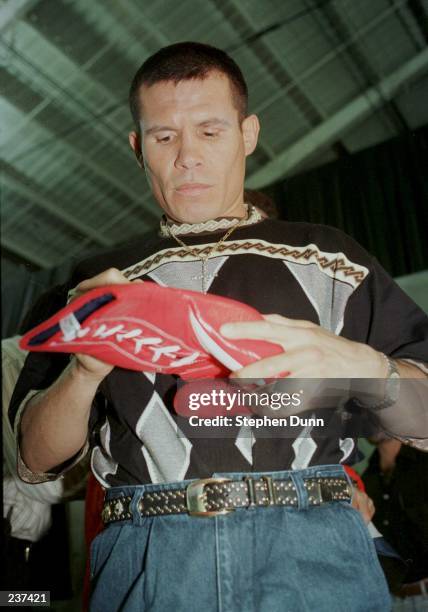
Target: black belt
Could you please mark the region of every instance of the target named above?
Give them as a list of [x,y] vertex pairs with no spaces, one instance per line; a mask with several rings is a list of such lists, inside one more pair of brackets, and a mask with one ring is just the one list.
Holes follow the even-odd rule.
[[[254,478],[248,476],[240,480],[221,478],[210,478],[194,481],[182,488],[174,489],[160,489],[143,492],[137,503],[138,512],[142,516],[161,516],[186,513],[193,516],[208,517],[231,512],[237,508],[284,506],[298,507],[298,495],[293,479],[274,479],[269,476]],[[350,501],[352,494],[352,487],[345,477],[322,477],[304,479],[303,483],[308,495],[308,505],[315,506],[334,501]],[[132,518],[131,505],[133,497],[122,495],[104,502],[102,519],[105,524]]]

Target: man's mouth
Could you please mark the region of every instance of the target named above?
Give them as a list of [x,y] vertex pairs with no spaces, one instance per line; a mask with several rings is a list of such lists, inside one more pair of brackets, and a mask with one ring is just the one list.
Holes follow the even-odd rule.
[[195,196],[199,195],[203,193],[211,187],[211,185],[199,183],[186,183],[181,185],[175,189],[180,195]]

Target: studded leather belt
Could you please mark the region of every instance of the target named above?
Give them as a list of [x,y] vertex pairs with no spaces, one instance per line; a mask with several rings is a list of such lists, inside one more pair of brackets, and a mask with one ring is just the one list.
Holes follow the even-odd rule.
[[[137,510],[142,517],[161,516],[186,513],[193,516],[208,517],[228,513],[238,508],[283,506],[298,507],[298,494],[292,479],[275,479],[269,476],[255,478],[248,476],[240,480],[221,478],[210,478],[194,481],[181,489],[164,489],[145,491],[137,502]],[[308,505],[315,506],[334,501],[351,501],[352,489],[346,478],[320,477],[303,480],[308,497]],[[133,497],[122,495],[104,502],[102,519],[105,524],[132,518],[131,505]]]

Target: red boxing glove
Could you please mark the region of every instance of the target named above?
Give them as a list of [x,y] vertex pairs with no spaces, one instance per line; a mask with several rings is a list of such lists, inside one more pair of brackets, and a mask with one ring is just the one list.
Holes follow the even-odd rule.
[[224,338],[218,330],[225,322],[252,321],[260,320],[263,316],[252,307],[232,299],[185,290],[163,287],[151,282],[135,284],[111,285],[92,290],[72,302],[49,319],[24,335],[20,342],[21,348],[30,351],[78,353],[85,353],[117,366],[127,369],[180,375],[184,379],[204,378],[226,376],[230,372],[262,358],[281,353],[283,349],[277,344],[259,340],[232,340]]

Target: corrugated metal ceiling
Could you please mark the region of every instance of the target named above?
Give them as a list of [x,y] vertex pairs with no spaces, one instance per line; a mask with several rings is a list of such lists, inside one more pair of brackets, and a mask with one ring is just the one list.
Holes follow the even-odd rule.
[[250,110],[259,114],[262,126],[260,145],[248,164],[248,186],[260,187],[286,175],[329,160],[344,152],[353,152],[428,122],[428,2],[424,0],[184,0],[29,0],[5,0],[0,6],[1,45],[0,96],[2,163],[2,246],[10,253],[43,268],[52,267],[95,248],[117,244],[154,226],[159,215],[144,179],[128,147],[127,136],[131,123],[126,99],[131,78],[145,58],[163,45],[190,39],[213,44],[227,50],[239,62],[250,87]]

